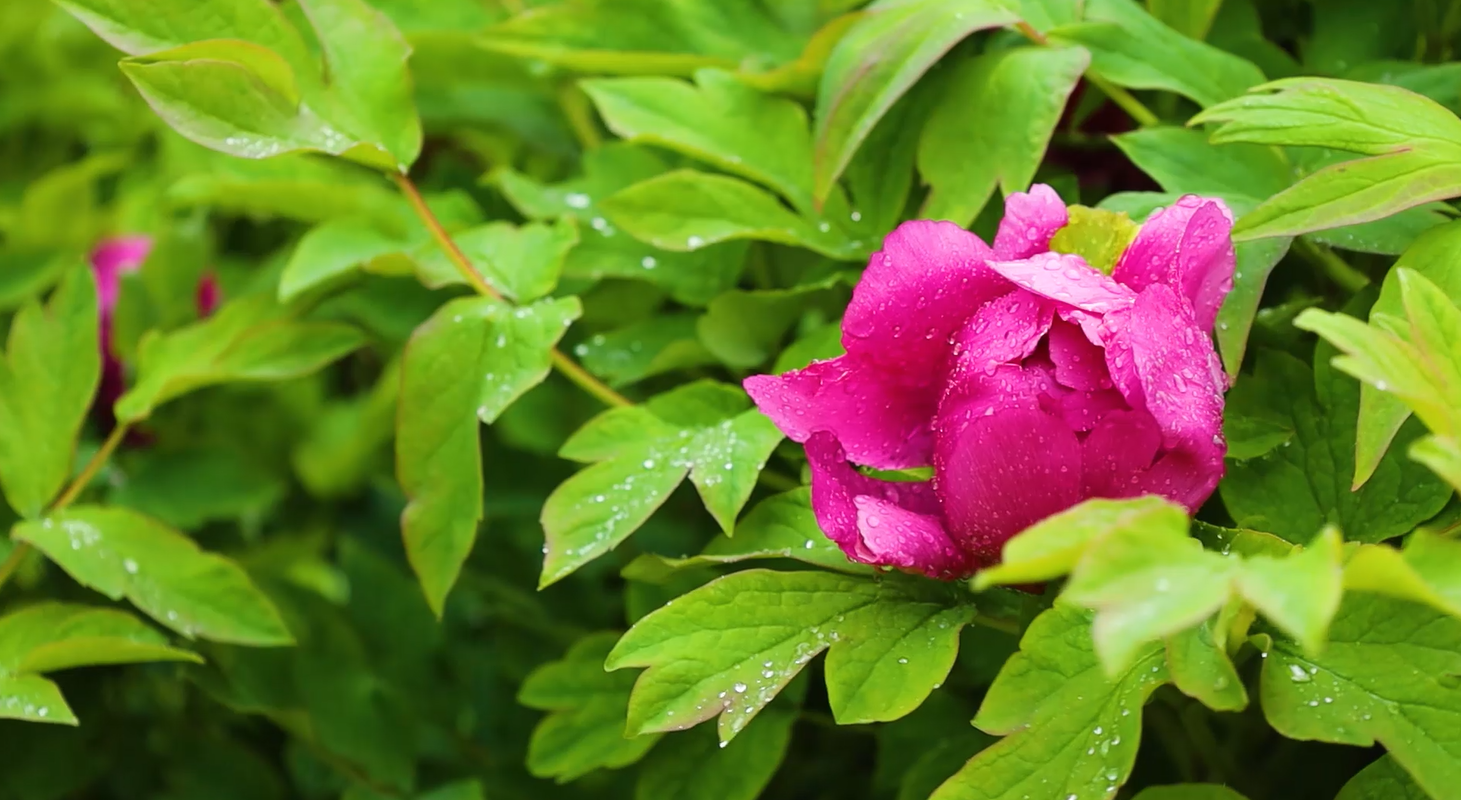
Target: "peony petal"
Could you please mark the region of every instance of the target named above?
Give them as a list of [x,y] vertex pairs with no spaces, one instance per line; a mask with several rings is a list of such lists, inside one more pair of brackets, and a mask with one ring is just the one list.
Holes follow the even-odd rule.
[[929,483],[883,481],[860,474],[848,463],[846,454],[834,435],[827,431],[818,431],[807,439],[805,445],[812,478],[811,495],[813,511],[821,528],[843,551],[851,560],[861,563],[881,563],[872,549],[864,544],[859,530],[856,497],[866,496],[890,503],[915,514],[934,515],[939,514],[939,503]]
[[1111,389],[1092,391],[1069,390],[1059,393],[1051,403],[1041,405],[1048,411],[1061,417],[1074,431],[1082,432],[1090,431],[1110,413],[1130,410],[1129,406],[1118,390]]
[[995,259],[1014,260],[1023,259],[1048,250],[1050,241],[1056,232],[1068,224],[1068,212],[1064,203],[1052,188],[1044,184],[1034,184],[1028,193],[1014,193],[1005,198],[1005,212],[997,231],[994,246]]
[[954,336],[954,361],[949,370],[948,384],[955,387],[969,379],[975,369],[989,375],[1000,364],[1018,364],[1033,353],[1053,323],[1053,305],[1040,296],[1016,289],[983,305]]
[[930,464],[933,440],[930,425],[937,407],[938,387],[928,386],[928,375],[904,376],[849,354],[778,375],[759,375],[746,379],[743,386],[758,406],[792,441],[805,442],[816,430],[830,431],[855,462],[887,470]]
[[1054,323],[1049,330],[1049,355],[1054,365],[1056,379],[1062,384],[1077,390],[1092,391],[1110,389],[1113,385],[1106,363],[1105,354],[1102,348],[1092,343],[1079,326],[1061,320]]
[[123,236],[108,239],[100,243],[93,252],[91,258],[92,269],[97,281],[99,304],[103,317],[109,316],[117,301],[121,276],[135,271],[139,268],[151,250],[152,240],[146,236]]
[[1173,205],[1152,215],[1141,228],[1135,240],[1121,257],[1113,273],[1115,279],[1138,292],[1153,284],[1164,284],[1179,291],[1192,303],[1200,329],[1210,330],[1224,298],[1231,289],[1236,257],[1230,237],[1234,216],[1221,200],[1185,195]]
[[916,221],[902,224],[885,239],[883,250],[873,255],[854,293],[842,324],[845,356],[779,376],[758,376],[747,380],[744,385],[758,405],[792,440],[803,441],[816,429],[831,430],[856,463],[887,469],[929,465],[933,453],[929,425],[944,387],[955,333],[962,329],[973,312],[992,299],[1010,291],[1010,285],[984,265],[991,252],[978,237],[948,222]]
[[895,365],[907,375],[919,368],[942,367],[949,353],[949,339],[979,306],[1010,289],[1008,284],[985,266],[992,252],[979,237],[949,222],[915,221],[902,224],[885,239],[882,250],[872,256],[850,302],[842,323],[843,343],[848,353],[864,353],[870,361]]
[[1034,293],[1094,314],[1103,314],[1130,306],[1135,297],[1135,292],[1089,266],[1080,256],[1046,251],[1022,260],[989,262],[989,267],[1009,280]]
[[1117,499],[1147,494],[1146,476],[1161,446],[1162,435],[1155,421],[1146,411],[1122,411],[1106,415],[1091,431],[1082,444],[1082,498],[1099,497]]
[[[1189,303],[1166,284],[1153,284],[1142,291],[1129,313],[1117,316],[1112,345],[1107,347],[1108,361],[1115,351],[1130,354],[1130,370],[1138,378],[1145,407],[1161,432],[1166,453],[1153,467],[1147,488],[1194,509],[1206,499],[1222,474],[1225,443],[1222,436],[1223,374],[1212,341],[1200,326]],[[1128,369],[1112,364],[1112,375]]]
[[997,562],[1003,544],[1017,532],[1051,514],[1066,509],[1080,500],[1081,478],[1081,446],[1072,430],[1062,420],[1039,409],[1009,408],[994,414],[976,418],[971,424],[940,430],[939,451],[945,455],[935,469],[935,489],[943,504],[946,523],[953,539],[982,563]]
[[916,513],[885,500],[868,495],[859,495],[852,498],[857,510],[857,523],[863,547],[872,555],[872,563],[915,571],[934,578],[951,579],[965,576],[975,571],[976,563],[954,543],[937,516]]

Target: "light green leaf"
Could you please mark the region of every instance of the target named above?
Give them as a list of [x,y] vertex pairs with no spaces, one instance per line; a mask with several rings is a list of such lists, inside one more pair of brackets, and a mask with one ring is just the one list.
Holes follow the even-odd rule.
[[410,247],[409,239],[388,230],[368,219],[342,218],[326,222],[312,229],[300,238],[280,278],[278,295],[281,302],[287,302],[315,287],[353,271],[357,266],[404,251]]
[[1396,87],[1318,78],[1292,78],[1265,84],[1247,95],[1213,107],[1193,118],[1192,123],[1218,122],[1212,141],[1333,148],[1371,157],[1324,167],[1239,219],[1233,234],[1239,240],[1291,235],[1376,220],[1425,203],[1461,194],[1461,170],[1453,165],[1461,154],[1461,119],[1426,97]]
[[285,645],[294,641],[272,605],[237,564],[221,556],[200,550],[191,539],[157,522],[124,508],[74,507],[39,521],[20,523],[12,532],[12,537],[33,545],[80,583],[116,600],[125,597],[154,619],[188,637],[259,646]]
[[601,206],[612,222],[636,238],[668,251],[693,251],[710,244],[737,239],[754,239],[807,248],[836,259],[854,260],[864,254],[863,242],[849,240],[841,229],[825,221],[815,221],[798,215],[785,208],[774,196],[742,180],[690,170],[678,170],[634,185],[603,201]]
[[[1023,47],[992,52],[961,63],[947,82],[942,100],[934,109],[918,141],[918,170],[931,188],[920,217],[951,220],[966,228],[973,221],[998,186],[1005,195],[1028,189],[1071,92],[1089,64],[1091,55],[1082,48]],[[981,153],[980,158],[968,158],[971,152]]]
[[189,0],[57,0],[58,4],[74,15],[110,44],[131,55],[147,54],[205,40],[241,39],[276,52],[290,65],[299,70],[310,63],[309,53],[303,41],[278,8],[268,0],[220,0],[205,7]]
[[798,57],[803,39],[787,30],[762,6],[733,3],[693,4],[667,3],[660,0],[573,0],[567,3],[535,8],[532,13],[518,14],[486,30],[482,44],[493,51],[538,60],[583,73],[630,75],[688,75],[700,67],[713,66],[733,69],[746,62],[786,62]]
[[289,65],[272,51],[237,40],[220,40],[188,45],[122,61],[122,69],[159,116],[181,134],[203,146],[238,157],[265,158],[299,150],[313,150],[339,156],[349,153],[363,157],[366,164],[383,168],[391,166],[357,140],[333,126],[296,96],[280,91],[294,88]]
[[1045,582],[1069,574],[1093,544],[1116,531],[1141,529],[1186,531],[1187,516],[1184,510],[1156,496],[1126,500],[1091,499],[1050,517],[1026,529],[1005,544],[999,564],[980,571],[975,577],[974,586],[978,592],[994,586]]
[[1335,800],[1430,800],[1430,796],[1426,794],[1392,756],[1387,755],[1373,762],[1345,784]]
[[842,724],[892,720],[911,712],[948,675],[957,652],[959,630],[973,618],[973,608],[940,584],[889,578],[881,581],[823,572],[781,572],[749,570],[723,577],[680,598],[639,621],[620,641],[608,658],[607,668],[649,667],[639,678],[630,701],[629,730],[639,732],[684,729],[717,716],[721,741],[730,741],[817,653],[830,648],[825,670],[832,715]]
[[748,728],[734,740],[722,746],[713,731],[703,728],[670,736],[646,759],[635,788],[635,800],[757,800],[786,756],[800,709],[786,700],[790,689],[758,716],[757,724]]
[[1213,784],[1182,784],[1170,786],[1151,787],[1139,793],[1133,800],[1245,800],[1244,796],[1230,788]]
[[1426,605],[1461,619],[1461,542],[1439,536],[1423,528],[1415,531],[1407,539],[1403,551],[1384,545],[1364,545],[1354,550],[1345,565],[1344,582],[1346,590],[1370,592]]
[[37,518],[60,490],[71,473],[75,444],[99,381],[101,367],[98,340],[98,309],[95,283],[87,269],[73,266],[44,308],[37,299],[26,306],[11,321],[4,358],[0,362],[0,483],[12,508],[25,517]]
[[[453,236],[454,241],[488,282],[507,297],[520,302],[528,302],[543,297],[556,287],[567,254],[579,241],[578,230],[569,220],[554,224],[528,223],[520,226],[505,222],[494,222],[463,231]],[[430,288],[466,284],[465,280],[438,245],[433,242],[420,246],[413,255],[422,282]]]
[[492,423],[516,399],[543,380],[550,369],[552,349],[582,308],[576,298],[545,300],[531,306],[513,308],[498,300],[474,296],[450,301],[416,331],[405,351],[396,433],[397,475],[409,501],[401,519],[407,554],[434,611],[440,615],[446,597],[474,543],[482,511],[482,480],[478,422]]
[[1087,0],[1084,9],[1084,21],[1059,27],[1048,32],[1051,39],[1081,45],[1091,52],[1091,68],[1099,75],[1121,86],[1139,89],[1157,89],[1178,93],[1205,107],[1230,98],[1263,81],[1265,76],[1255,65],[1239,57],[1184,36],[1151,16],[1133,0]]
[[1222,711],[1239,711],[1247,707],[1249,699],[1246,688],[1229,656],[1217,631],[1227,620],[1227,614],[1221,613],[1202,623],[1167,637],[1165,644],[1167,662],[1173,683],[1183,693],[1200,701],[1211,709]]
[[707,69],[695,73],[695,85],[667,78],[630,78],[590,80],[581,83],[614,133],[631,142],[662,146],[760,183],[780,193],[802,214],[812,214],[814,207],[811,194],[811,144],[806,115],[798,103],[759,92],[724,71]]
[[1368,747],[1379,741],[1432,798],[1454,798],[1461,781],[1461,693],[1453,677],[1461,673],[1461,622],[1425,607],[1368,594],[1349,594],[1330,630],[1329,642],[1320,656],[1305,655],[1287,640],[1274,639],[1263,665],[1260,701],[1268,720],[1282,735],[1292,738]]
[[49,680],[36,674],[0,675],[0,718],[71,725],[79,725],[79,720],[74,715],[57,686]]
[[406,63],[411,49],[387,17],[362,0],[298,0],[310,22],[323,51],[325,71],[332,101],[329,115],[356,139],[377,145],[393,158],[395,168],[403,174],[420,153],[422,133],[412,94],[413,89]]
[[265,295],[250,295],[228,303],[209,318],[167,333],[151,330],[140,343],[136,384],[115,404],[118,419],[127,423],[147,418],[157,407],[172,399],[205,386],[239,381],[278,381],[309,374],[355,350],[365,342],[361,334],[353,327],[336,323],[299,321]]
[[764,415],[751,408],[742,391],[702,380],[658,396],[644,406],[611,409],[595,418],[566,443],[559,455],[570,459],[599,462],[568,479],[550,495],[541,513],[547,546],[540,585],[547,586],[617,546],[649,517],[688,474],[710,513],[729,532],[754,487],[758,474],[782,435]]
[[527,769],[536,777],[550,777],[562,784],[596,769],[624,767],[641,759],[661,737],[655,733],[629,735],[625,729],[626,710],[634,680],[631,674],[607,672],[603,664],[618,637],[613,631],[588,635],[575,643],[562,660],[545,664],[529,675],[519,688],[518,701],[524,705],[551,713],[534,728],[527,755]]
[[786,289],[754,290],[731,290],[714,299],[696,323],[698,337],[708,350],[723,363],[733,367],[748,368],[759,366],[781,351],[780,343],[792,326],[814,309],[821,309],[831,317],[845,306],[846,294],[830,291],[844,284],[856,283],[856,273],[839,272],[821,280]]
[[[1303,542],[1328,523],[1336,524],[1348,539],[1373,543],[1404,534],[1439,511],[1450,495],[1449,488],[1400,453],[1390,453],[1379,466],[1374,479],[1358,491],[1351,491],[1354,453],[1354,422],[1358,406],[1358,386],[1331,366],[1323,345],[1312,370],[1293,357],[1275,352],[1261,352],[1254,375],[1242,377],[1227,399],[1232,413],[1283,420],[1296,432],[1292,439],[1253,459],[1228,461],[1228,473],[1218,490],[1238,526],[1271,532],[1293,542]],[[1400,438],[1407,444],[1422,432],[1416,422]]]
[[119,610],[53,602],[40,602],[0,616],[0,675],[49,672],[85,666],[171,661],[203,662],[197,654],[169,646],[164,636],[129,613]]
[[736,241],[688,252],[671,252],[651,246],[621,232],[608,222],[598,204],[619,190],[668,171],[668,164],[645,148],[614,141],[583,155],[583,176],[550,186],[508,169],[494,173],[495,184],[524,216],[538,221],[575,217],[580,223],[580,243],[569,252],[563,266],[564,277],[581,279],[624,278],[646,281],[666,289],[676,301],[689,305],[701,306],[735,284],[744,262],[748,242]]
[[1186,36],[1199,41],[1205,38],[1222,3],[1222,0],[1147,0],[1147,8],[1152,16]]
[[1091,623],[1088,613],[1059,602],[1032,622],[1021,640],[1021,650],[1006,663],[986,695],[974,724],[985,732],[1006,737],[980,752],[933,794],[932,800],[1067,800],[1072,793],[1078,797],[1109,797],[1130,776],[1141,737],[1141,709],[1152,692],[1169,679],[1159,646],[1148,647],[1119,675],[1108,679],[1091,647]]
[[1016,5],[1006,0],[879,0],[838,42],[826,64],[818,92],[814,133],[814,196],[825,201],[848,163],[878,122],[936,61],[963,39],[977,31],[1016,23],[1019,19]]

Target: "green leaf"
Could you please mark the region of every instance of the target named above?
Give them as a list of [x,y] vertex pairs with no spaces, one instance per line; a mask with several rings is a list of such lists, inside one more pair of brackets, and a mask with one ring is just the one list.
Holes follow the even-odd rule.
[[1233,232],[1237,240],[1291,235],[1380,219],[1403,210],[1461,193],[1461,172],[1453,164],[1461,154],[1461,123],[1451,112],[1423,96],[1395,87],[1318,78],[1293,78],[1262,85],[1252,93],[1211,108],[1194,118],[1191,123],[1218,122],[1212,141],[1334,148],[1371,157],[1326,166],[1240,218]]
[[748,728],[734,740],[722,746],[713,731],[703,728],[667,737],[645,762],[635,789],[635,800],[660,800],[665,797],[680,800],[757,800],[785,758],[799,712],[797,706],[787,701],[788,690],[759,715],[757,724]]
[[1021,650],[1006,663],[986,695],[974,724],[986,732],[1005,737],[979,753],[932,795],[935,800],[1067,800],[1072,793],[1078,797],[1109,797],[1128,778],[1135,760],[1141,733],[1141,709],[1152,692],[1168,679],[1160,647],[1147,647],[1131,665],[1113,678],[1106,677],[1091,646],[1091,622],[1088,613],[1059,602],[1033,621],[1021,640]]
[[280,278],[278,295],[281,302],[287,302],[315,287],[348,273],[358,266],[402,252],[410,247],[410,239],[385,229],[371,220],[347,217],[326,222],[312,229],[300,238]]
[[260,518],[286,494],[287,486],[281,477],[231,448],[195,448],[171,452],[157,451],[140,454],[125,482],[111,493],[109,502],[131,508],[167,524],[183,529],[195,529],[212,520],[243,520]]
[[[931,191],[919,215],[926,218],[951,220],[966,227],[973,222],[998,185],[1005,195],[1028,189],[1068,99],[1090,61],[1090,54],[1082,48],[1023,47],[987,53],[959,64],[921,134],[918,146],[918,169]],[[968,158],[970,151],[982,154],[979,158]]]
[[71,725],[79,725],[79,720],[74,715],[57,686],[52,681],[35,674],[0,675],[0,718]]
[[[129,613],[119,610],[53,602],[40,602],[0,616],[0,675],[52,672],[76,667],[161,661],[186,661],[201,663],[202,659],[194,653],[169,646],[164,636]],[[0,709],[6,704],[0,698]]]
[[742,391],[703,380],[658,396],[645,405],[612,409],[591,420],[562,447],[561,457],[596,463],[569,478],[549,495],[541,515],[547,544],[540,586],[549,585],[617,546],[649,517],[688,474],[709,512],[727,532],[753,490],[758,475],[782,435],[766,417],[749,405]]
[[613,631],[588,635],[575,643],[562,660],[543,665],[528,676],[519,689],[518,703],[551,713],[533,729],[527,757],[527,768],[535,777],[551,777],[563,784],[599,768],[620,768],[639,761],[661,737],[654,733],[627,735],[624,723],[633,681],[632,674],[607,672],[603,664],[618,637]]
[[178,132],[200,145],[243,158],[265,158],[299,150],[314,150],[338,157],[352,151],[372,166],[391,166],[362,147],[359,141],[332,126],[292,93],[294,76],[284,59],[270,50],[238,40],[220,40],[187,45],[122,61],[122,69],[159,116]]
[[603,215],[599,203],[621,189],[668,171],[668,164],[645,149],[617,141],[589,151],[582,160],[583,176],[555,185],[544,185],[509,169],[494,173],[495,184],[519,211],[532,220],[547,220],[571,217],[582,222],[580,244],[569,251],[563,266],[564,277],[593,280],[611,277],[643,280],[664,288],[675,300],[688,305],[702,306],[715,296],[734,285],[744,263],[747,243],[740,240],[687,252],[669,252],[620,233]]
[[829,702],[835,718],[842,724],[892,720],[911,712],[946,678],[957,652],[959,630],[973,618],[973,607],[956,599],[945,587],[928,582],[888,579],[877,581],[832,573],[749,570],[723,577],[680,598],[639,621],[620,641],[606,662],[607,668],[648,667],[636,683],[629,710],[630,732],[678,730],[718,716],[721,741],[730,741],[819,652],[830,649],[825,669]]
[[310,62],[308,51],[298,33],[288,22],[277,6],[267,0],[220,0],[205,9],[190,0],[156,0],[143,3],[136,0],[57,0],[58,4],[74,15],[109,43],[130,55],[151,53],[205,40],[241,39],[274,51],[297,70]]
[[1147,7],[1152,16],[1186,36],[1199,41],[1205,39],[1223,0],[1147,0]]
[[[1242,679],[1228,655],[1217,629],[1228,620],[1224,612],[1207,621],[1167,637],[1165,644],[1167,662],[1173,683],[1183,693],[1200,701],[1211,709],[1222,711],[1239,711],[1247,707],[1249,698]],[[1234,608],[1231,602],[1227,608]]]
[[1270,723],[1285,737],[1367,747],[1379,741],[1431,797],[1452,798],[1461,779],[1461,692],[1454,679],[1461,671],[1461,622],[1424,607],[1365,593],[1347,596],[1331,628],[1329,642],[1320,656],[1306,656],[1284,639],[1274,639],[1263,664],[1260,702]]
[[652,376],[675,370],[713,363],[715,358],[696,339],[696,318],[690,314],[665,312],[608,332],[594,335],[573,349],[583,366],[615,387],[629,385]]
[[1265,76],[1257,67],[1244,59],[1182,35],[1153,17],[1132,0],[1087,0],[1084,10],[1084,21],[1059,27],[1048,32],[1052,40],[1072,43],[1090,50],[1092,71],[1116,84],[1130,88],[1163,90],[1178,93],[1205,107],[1230,98],[1263,81]]
[[798,103],[759,92],[724,71],[707,69],[696,71],[694,86],[678,80],[651,77],[589,80],[581,84],[593,100],[611,131],[628,141],[662,146],[765,185],[781,194],[802,214],[812,214],[814,207],[811,194],[811,144],[806,115]]
[[646,554],[639,557],[622,571],[625,578],[661,583],[680,570],[737,563],[749,560],[784,558],[851,574],[869,575],[874,571],[872,567],[851,562],[838,546],[821,531],[810,504],[810,488],[803,487],[767,498],[755,506],[736,526],[734,535],[719,536],[711,540],[699,555],[675,558]]
[[839,227],[797,215],[784,207],[774,196],[742,180],[690,170],[677,170],[628,187],[602,202],[601,206],[612,222],[636,238],[668,251],[693,251],[710,244],[737,239],[754,239],[807,248],[836,259],[854,260],[864,254],[863,242],[849,240]]
[[405,351],[396,433],[396,458],[399,481],[409,500],[401,519],[407,554],[434,611],[440,615],[446,597],[474,543],[482,511],[482,478],[478,422],[491,423],[520,396],[543,380],[549,371],[553,347],[582,310],[577,298],[547,300],[519,309],[486,297],[468,297],[450,301],[416,331]]
[[1373,762],[1345,784],[1335,800],[1430,800],[1430,796],[1425,793],[1393,757],[1387,755]]
[[[1354,429],[1359,391],[1353,381],[1329,366],[1325,352],[1316,353],[1315,370],[1290,356],[1267,351],[1260,354],[1255,374],[1241,378],[1227,400],[1231,413],[1281,420],[1295,432],[1294,437],[1260,456],[1245,461],[1229,459],[1227,475],[1219,487],[1224,503],[1239,526],[1272,532],[1292,542],[1304,542],[1327,523],[1334,523],[1352,540],[1376,542],[1406,533],[1441,509],[1450,495],[1449,488],[1399,453],[1392,453],[1381,462],[1373,479],[1358,491],[1351,491],[1354,456]],[[1420,425],[1414,423],[1400,438],[1406,444],[1420,434]]]
[[1017,584],[1049,580],[1070,572],[1062,599],[1096,611],[1094,630],[1096,652],[1113,675],[1125,668],[1145,645],[1197,625],[1240,596],[1310,647],[1318,647],[1341,594],[1339,538],[1332,532],[1317,538],[1311,547],[1277,558],[1261,555],[1244,558],[1209,552],[1187,534],[1187,518],[1182,508],[1155,497],[1123,501],[1091,500],[1029,528],[1005,545],[1003,564],[981,572],[974,581],[977,589],[998,583]]
[[1421,528],[1408,536],[1403,551],[1383,545],[1364,545],[1354,550],[1345,565],[1344,582],[1346,590],[1370,592],[1426,605],[1461,619],[1461,542],[1439,536]]
[[200,550],[190,538],[125,508],[74,507],[38,521],[22,522],[12,532],[12,538],[32,544],[79,583],[114,599],[126,598],[154,619],[188,637],[259,646],[286,645],[294,641],[272,605],[237,564],[221,556]]
[[814,309],[821,309],[830,316],[845,306],[846,294],[828,290],[857,281],[854,273],[837,272],[821,280],[786,289],[756,290],[731,290],[714,299],[696,323],[698,337],[708,350],[723,363],[734,367],[749,368],[761,365],[781,351],[780,343],[792,326]]
[[685,4],[655,0],[574,0],[566,3],[532,9],[534,13],[519,14],[486,30],[482,45],[494,51],[555,64],[574,71],[595,74],[657,74],[688,75],[696,69],[709,66],[733,69],[747,61],[754,63],[768,59],[774,63],[788,61],[798,56],[803,38],[790,33],[762,6],[738,4]]
[[99,382],[101,368],[98,341],[98,318],[96,286],[87,269],[76,267],[70,270],[45,307],[35,300],[19,311],[11,321],[4,360],[0,362],[0,483],[12,508],[25,517],[37,518],[56,495],[71,473],[76,441]]
[[403,174],[420,153],[422,133],[413,98],[413,89],[406,63],[411,48],[386,16],[362,0],[298,0],[310,22],[323,51],[325,71],[332,99],[337,100],[329,109],[330,115],[355,138],[378,146],[393,158],[395,168]]
[[1026,529],[1004,545],[1000,564],[980,571],[975,577],[974,586],[978,592],[997,585],[1014,585],[1049,581],[1071,572],[1092,544],[1116,531],[1127,530],[1186,530],[1187,515],[1182,509],[1158,497],[1151,496],[1128,500],[1091,499],[1050,517]]
[[[521,302],[529,302],[545,296],[556,287],[567,254],[579,241],[578,231],[570,221],[561,221],[553,225],[530,223],[520,226],[505,222],[494,222],[457,233],[452,237],[457,245],[491,285],[509,298]],[[433,242],[421,246],[414,254],[417,270],[424,284],[432,289],[451,285],[465,285],[466,281],[438,245]]]
[[933,64],[964,38],[977,31],[1019,22],[1018,10],[1007,0],[879,0],[839,41],[827,61],[818,91],[814,132],[814,197],[825,200],[851,159],[878,122]]
[[299,321],[265,295],[250,295],[226,304],[212,317],[167,333],[151,330],[140,343],[136,384],[116,402],[117,419],[132,423],[146,418],[159,406],[171,399],[206,386],[239,381],[278,381],[309,374],[355,350],[365,342],[356,328],[336,323]]
[[1135,796],[1134,800],[1245,800],[1244,796],[1234,790],[1221,785],[1207,784],[1181,784],[1172,786],[1151,787],[1144,790]]

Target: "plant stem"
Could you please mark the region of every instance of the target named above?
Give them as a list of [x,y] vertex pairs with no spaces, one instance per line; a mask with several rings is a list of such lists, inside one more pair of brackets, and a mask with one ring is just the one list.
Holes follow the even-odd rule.
[[[493,288],[472,265],[470,260],[456,244],[424,199],[410,178],[403,174],[392,174],[393,179],[427,229],[466,281],[478,294],[502,302],[508,302],[504,296]],[[550,359],[553,367],[569,380],[608,406],[619,407],[634,405],[631,401],[599,380],[556,348],[550,351]]]
[[596,378],[562,352],[554,348],[550,354],[552,364],[563,376],[603,403],[612,407],[624,407],[633,405],[632,402]]
[[978,613],[974,619],[974,623],[989,628],[1009,634],[1018,638],[1021,634],[1021,627],[1018,620],[1008,618],[996,617]]
[[[119,423],[71,483],[51,505],[49,512],[54,513],[64,509],[78,496],[96,476],[123,440],[130,426],[123,423]],[[7,583],[31,549],[29,543],[19,541],[0,566],[0,589]]]
[[1313,242],[1303,237],[1295,237],[1294,242],[1294,249],[1315,265],[1319,267],[1323,274],[1344,290],[1353,293],[1369,284],[1371,279],[1346,262],[1327,247]]
[[[1097,74],[1087,72],[1085,77],[1088,82],[1102,92],[1142,127],[1151,127],[1159,124],[1161,119],[1123,87],[1116,86]],[[1048,38],[1025,21],[1016,23],[1016,29],[1033,42],[1043,46],[1048,45]]]

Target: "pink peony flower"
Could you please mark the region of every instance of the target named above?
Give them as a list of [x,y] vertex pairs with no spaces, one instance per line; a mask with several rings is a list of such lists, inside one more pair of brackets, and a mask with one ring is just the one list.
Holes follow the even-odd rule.
[[123,366],[113,353],[111,344],[113,316],[118,299],[122,277],[138,270],[146,259],[152,247],[152,239],[146,236],[121,236],[102,241],[93,252],[91,259],[92,270],[97,284],[100,321],[100,349],[103,361],[102,373],[97,402],[110,413],[110,408],[126,389]]
[[[121,281],[124,276],[136,272],[146,260],[153,246],[152,238],[144,235],[114,237],[104,240],[96,247],[91,256],[91,268],[97,284],[100,325],[100,349],[103,360],[102,374],[96,402],[110,419],[112,405],[125,391],[125,370],[112,348],[113,318],[120,291]],[[200,280],[196,289],[196,306],[200,317],[208,317],[219,304],[219,290],[216,279],[210,274],[205,274]]]
[[[1080,256],[1050,251],[1052,237],[1069,222],[1068,210],[1048,186],[1010,196],[992,249],[975,235],[946,222],[913,221],[896,228],[870,262],[841,323],[845,355],[781,375],[749,377],[744,386],[758,405],[792,440],[804,442],[811,467],[813,507],[822,529],[855,561],[953,579],[997,561],[1003,544],[1023,528],[1086,498],[1161,495],[1194,510],[1213,492],[1223,472],[1222,407],[1226,380],[1209,334],[1233,275],[1232,215],[1220,201],[1190,195],[1152,215],[1117,259],[1109,277]],[[881,470],[933,466],[929,482],[886,481],[859,473],[849,461]]]

